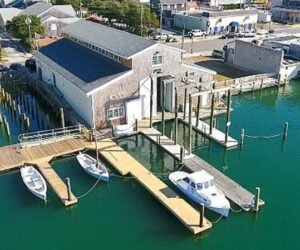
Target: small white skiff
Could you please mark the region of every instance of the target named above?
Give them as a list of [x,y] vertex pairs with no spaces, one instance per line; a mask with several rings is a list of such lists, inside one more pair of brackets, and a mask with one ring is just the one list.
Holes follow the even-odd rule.
[[114,131],[113,131],[115,136],[118,136],[129,135],[133,132],[133,128],[134,128],[132,124],[122,124],[124,125],[120,125],[114,126]]
[[47,186],[45,181],[41,174],[32,166],[23,166],[20,171],[21,173],[22,179],[24,183],[29,190],[31,192],[36,196],[41,199],[43,199],[46,203],[46,198],[47,198],[46,194],[47,190]]
[[98,179],[108,182],[109,178],[109,174],[104,164],[99,161],[98,160],[98,165],[96,159],[87,154],[82,153],[80,152],[76,157],[83,170],[92,176]]
[[230,203],[226,198],[222,191],[217,188],[214,183],[214,177],[209,174],[206,171],[202,170],[191,174],[181,171],[174,172],[169,175],[169,178],[172,183],[188,197],[194,201],[198,203],[202,203],[209,209],[227,218],[230,210]]

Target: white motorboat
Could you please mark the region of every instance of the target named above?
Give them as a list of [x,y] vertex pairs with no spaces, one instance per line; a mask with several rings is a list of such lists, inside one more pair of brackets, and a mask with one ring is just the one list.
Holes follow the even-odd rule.
[[174,172],[169,175],[169,178],[172,183],[187,196],[195,202],[199,203],[203,203],[207,208],[227,218],[229,213],[230,208],[230,204],[223,193],[223,192],[218,189],[215,185],[214,181],[214,177],[205,171],[203,170],[191,174],[181,171]]
[[76,157],[79,163],[84,170],[86,172],[92,176],[98,179],[108,182],[109,178],[109,174],[104,164],[99,161],[87,154],[83,153],[80,152]]
[[45,181],[41,174],[32,166],[23,166],[20,171],[21,172],[22,180],[29,190],[31,192],[36,196],[41,199],[43,199],[46,203],[46,198],[47,198],[46,194],[47,190],[47,186]]
[[129,135],[133,132],[134,126],[131,124],[122,124],[124,125],[120,125],[114,126],[113,131],[115,136],[118,136]]

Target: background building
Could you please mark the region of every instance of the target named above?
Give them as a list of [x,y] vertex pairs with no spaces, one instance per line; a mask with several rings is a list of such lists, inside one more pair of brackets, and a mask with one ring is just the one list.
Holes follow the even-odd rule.
[[207,32],[209,34],[217,34],[221,33],[225,31],[250,30],[255,29],[257,23],[258,17],[258,12],[255,8],[250,10],[241,10],[219,11],[205,11],[197,13],[183,14],[179,14],[175,15],[174,20],[174,26],[182,28],[184,27],[189,30],[194,29],[200,29]]
[[182,50],[152,41],[126,32],[88,21],[82,20],[62,28],[65,38],[44,47],[34,55],[37,61],[37,70],[39,79],[53,87],[56,93],[59,92],[81,117],[92,127],[95,122],[97,128],[109,128],[112,124],[133,123],[135,119],[140,119],[150,115],[150,99],[151,81],[153,85],[153,110],[154,114],[161,109],[162,102],[161,89],[165,85],[165,95],[166,111],[174,111],[175,86],[177,88],[180,96],[179,103],[183,103],[184,88],[192,89],[202,85],[203,89],[211,87],[215,72],[193,64],[182,62]]

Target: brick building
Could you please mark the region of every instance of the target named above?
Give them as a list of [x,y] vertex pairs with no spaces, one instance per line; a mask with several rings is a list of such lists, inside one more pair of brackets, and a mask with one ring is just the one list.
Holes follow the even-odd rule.
[[116,124],[130,123],[137,119],[149,116],[150,110],[150,98],[151,80],[153,84],[153,110],[154,114],[160,109],[161,103],[160,98],[161,86],[165,86],[165,94],[166,110],[172,111],[174,107],[174,90],[176,86],[180,95],[179,102],[182,103],[184,88],[194,88],[201,85],[209,89],[215,72],[192,64],[182,62],[182,50],[152,41],[129,33],[91,22],[81,20],[62,29],[65,38],[44,47],[34,55],[37,61],[37,70],[39,78],[44,82],[51,85],[62,94],[66,101],[70,103],[75,110],[91,127],[104,128]]

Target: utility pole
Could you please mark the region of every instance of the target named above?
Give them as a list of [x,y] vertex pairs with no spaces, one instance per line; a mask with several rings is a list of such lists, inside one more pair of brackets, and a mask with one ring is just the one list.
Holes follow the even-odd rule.
[[140,31],[141,29],[140,33],[141,37],[143,36],[143,31],[142,33],[143,27],[143,6],[142,2],[140,2],[141,6],[141,16],[140,20],[141,18],[140,22],[141,20],[140,27]]
[[160,3],[160,31],[162,34],[162,22],[163,10],[163,6],[161,0]]
[[184,25],[182,35],[182,40],[181,49],[185,48],[184,47],[184,43],[185,29],[185,22]]

